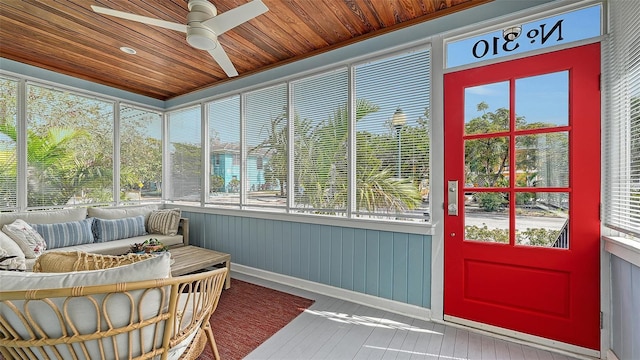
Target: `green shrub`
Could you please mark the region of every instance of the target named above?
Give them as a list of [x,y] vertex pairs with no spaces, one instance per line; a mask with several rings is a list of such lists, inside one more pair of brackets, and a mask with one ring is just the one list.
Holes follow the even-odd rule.
[[465,227],[465,239],[472,240],[485,241],[492,242],[509,243],[509,236],[508,229],[490,229],[484,224],[482,228],[474,225],[469,225]]
[[553,245],[557,239],[561,231],[556,230],[540,228],[528,228],[522,232],[516,232],[516,238],[518,244],[525,244],[533,246],[538,246],[549,247]]
[[[521,244],[535,246],[552,247],[559,235],[561,231],[541,228],[527,228],[524,232],[516,231],[516,240],[517,244]],[[467,225],[465,228],[465,239],[489,242],[509,243],[509,233],[508,229],[489,229],[486,224],[481,227],[474,225]]]
[[478,193],[475,195],[477,200],[480,207],[481,208],[488,212],[495,211],[501,208],[506,202],[506,201],[501,193],[486,192],[488,193]]

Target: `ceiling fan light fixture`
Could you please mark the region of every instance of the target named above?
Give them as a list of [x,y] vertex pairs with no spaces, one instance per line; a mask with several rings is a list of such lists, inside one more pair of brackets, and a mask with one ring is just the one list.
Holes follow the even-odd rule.
[[187,42],[193,47],[202,50],[209,50],[214,49],[217,45],[217,38],[216,34],[207,28],[203,27],[195,26],[189,26],[187,30]]

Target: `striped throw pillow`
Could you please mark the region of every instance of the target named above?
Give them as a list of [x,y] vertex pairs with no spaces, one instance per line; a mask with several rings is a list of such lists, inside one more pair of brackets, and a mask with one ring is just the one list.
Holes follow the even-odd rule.
[[178,209],[165,209],[161,210],[156,210],[151,213],[149,217],[147,225],[150,233],[154,234],[171,235],[176,235],[178,230],[179,222],[181,215],[181,211]]
[[83,244],[91,243],[94,241],[92,231],[93,218],[88,218],[83,220],[70,222],[47,224],[30,224],[44,239],[47,245],[47,249],[52,249]]
[[104,242],[128,238],[147,234],[145,230],[145,220],[144,215],[139,215],[139,216],[116,219],[105,219],[95,218],[93,225],[93,234],[95,242]]

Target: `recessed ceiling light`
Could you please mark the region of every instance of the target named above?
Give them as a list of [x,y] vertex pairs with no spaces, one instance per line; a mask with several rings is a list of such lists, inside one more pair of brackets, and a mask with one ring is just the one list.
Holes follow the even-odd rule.
[[128,54],[135,54],[137,53],[135,49],[129,47],[124,46],[119,48],[121,49],[120,50]]

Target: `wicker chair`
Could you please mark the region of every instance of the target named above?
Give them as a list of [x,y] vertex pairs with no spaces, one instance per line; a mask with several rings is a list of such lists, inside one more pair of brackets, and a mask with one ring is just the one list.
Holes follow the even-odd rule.
[[[195,359],[201,354],[208,341],[217,360],[219,356],[209,321],[210,317],[215,310],[224,284],[227,268],[171,278],[124,283],[67,288],[0,292],[0,353],[7,359],[135,359],[168,358]],[[79,319],[73,316],[74,310],[80,307],[89,308],[95,319],[89,319],[84,315]],[[47,312],[48,330],[43,330],[45,324],[38,322],[38,316],[42,317],[43,311]],[[143,306],[152,297],[159,309],[148,309]],[[51,322],[57,328],[51,332]],[[87,329],[87,323],[95,324]]]

